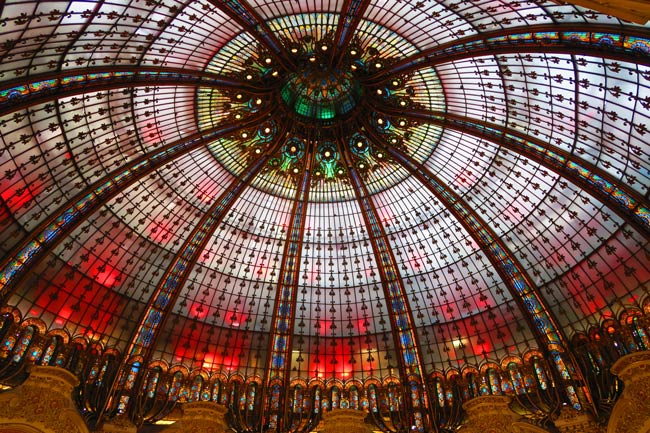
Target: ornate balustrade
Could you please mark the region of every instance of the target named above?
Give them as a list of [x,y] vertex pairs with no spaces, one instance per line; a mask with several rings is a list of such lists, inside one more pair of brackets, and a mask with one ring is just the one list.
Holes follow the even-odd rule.
[[[230,428],[240,432],[259,431],[266,424],[261,377],[213,372],[155,361],[144,368],[136,362],[130,364],[141,380],[129,376],[121,381],[114,381],[122,361],[120,352],[84,336],[71,336],[64,330],[49,330],[37,319],[22,319],[16,310],[5,309],[0,315],[0,383],[6,388],[19,387],[29,375],[28,370],[34,366],[56,367],[71,373],[79,382],[71,396],[90,429],[96,428],[99,414],[107,421],[120,417],[128,417],[136,426],[166,418],[179,404],[184,407],[193,402],[211,402],[228,410],[225,420]],[[464,404],[479,397],[506,396],[519,421],[538,428],[554,430],[576,416],[566,409],[567,400],[562,387],[555,387],[559,380],[555,369],[550,368],[542,351],[531,350],[520,356],[510,356],[498,361],[486,361],[482,365],[432,372],[426,376],[431,430],[452,431],[468,419]],[[612,367],[633,354],[647,355],[650,348],[650,304],[642,309],[627,309],[617,319],[607,318],[598,326],[572,338],[572,353],[586,383],[575,383],[575,389],[591,396],[593,405],[583,411],[592,425],[605,425],[624,388],[627,369]],[[316,379],[309,381],[297,378],[292,381],[286,414],[288,432],[305,432],[315,430],[325,414],[340,410],[350,410],[363,412],[376,431],[409,431],[403,400],[405,390],[398,378],[393,376],[363,380]],[[117,385],[120,398],[107,401],[111,384]]]

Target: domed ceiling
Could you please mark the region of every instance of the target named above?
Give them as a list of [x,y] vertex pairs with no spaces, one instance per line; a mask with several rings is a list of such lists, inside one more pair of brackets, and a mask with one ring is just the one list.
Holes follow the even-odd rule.
[[4,3],[0,22],[1,242],[0,296],[23,315],[132,354],[194,369],[253,377],[365,379],[458,370],[534,350],[565,350],[572,335],[646,298],[650,273],[648,189],[650,181],[647,127],[650,122],[650,31],[586,9],[543,1],[221,1],[127,0],[39,2],[11,0]]

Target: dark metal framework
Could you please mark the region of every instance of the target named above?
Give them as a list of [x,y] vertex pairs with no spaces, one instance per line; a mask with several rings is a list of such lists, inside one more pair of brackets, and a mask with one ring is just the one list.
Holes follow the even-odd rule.
[[[3,157],[2,224],[21,236],[3,235],[0,289],[2,305],[14,302],[46,319],[56,313],[38,303],[48,288],[25,289],[26,281],[46,266],[42,279],[78,301],[61,323],[82,329],[81,291],[66,288],[69,280],[105,296],[126,304],[145,306],[117,337],[119,314],[107,309],[101,332],[86,326],[84,339],[104,333],[122,348],[93,358],[88,375],[104,364],[105,381],[92,399],[90,423],[127,411],[138,425],[152,413],[166,414],[177,400],[197,400],[184,394],[213,367],[203,356],[184,354],[182,330],[217,329],[219,337],[264,354],[242,366],[230,358],[226,381],[232,387],[206,398],[231,405],[231,425],[239,431],[294,431],[310,429],[323,411],[343,406],[340,391],[353,398],[357,377],[345,382],[334,367],[329,382],[314,376],[315,385],[302,378],[318,357],[322,327],[324,340],[368,347],[367,351],[349,349],[352,361],[366,364],[362,398],[369,408],[379,381],[390,410],[375,405],[374,420],[382,430],[437,430],[449,427],[441,413],[459,411],[459,389],[471,390],[476,367],[490,382],[490,350],[505,363],[501,374],[508,375],[507,346],[539,344],[559,388],[529,398],[529,391],[514,391],[531,413],[544,406],[543,424],[551,421],[561,400],[597,414],[608,413],[604,396],[617,387],[610,377],[594,377],[585,350],[572,354],[571,332],[618,299],[628,298],[639,307],[644,292],[650,234],[650,203],[641,160],[649,100],[650,32],[647,28],[589,22],[577,8],[551,5],[536,11],[547,23],[514,26],[483,6],[461,1],[456,12],[409,1],[403,12],[370,0],[344,0],[337,11],[309,10],[283,34],[275,30],[279,17],[295,15],[264,2],[206,0],[183,6],[156,5],[127,15],[112,11],[110,1],[98,2],[89,10],[37,11],[3,19],[19,38],[5,42],[0,57],[5,67],[0,93]],[[564,211],[554,220],[556,245],[541,253],[510,235],[525,226],[544,226],[534,214],[558,200],[553,185],[507,230],[500,229],[500,216],[484,217],[485,208],[466,199],[499,173],[511,190],[510,174],[483,150],[474,150],[472,165],[458,157],[441,167],[442,151],[469,152],[472,146],[521,157],[552,173],[578,197],[582,191],[596,200],[567,198],[563,204],[578,230],[562,239]],[[322,69],[359,68],[365,102],[347,122],[333,121],[327,132],[277,105],[283,78],[298,68],[288,33],[309,26],[313,38],[332,42]],[[496,348],[469,334],[477,317],[485,324],[514,304],[528,324],[517,337],[505,319],[488,339]],[[517,76],[527,102],[522,110],[530,123],[543,111],[554,132],[534,136],[514,127]],[[15,357],[29,332],[47,333],[31,322],[19,328],[7,314],[0,326],[0,340]],[[174,226],[189,233],[166,245],[169,228],[160,239],[144,229],[150,219],[166,220],[180,206]],[[441,203],[421,225],[405,222],[430,206],[400,195],[414,187],[422,187]],[[117,239],[94,271],[83,271],[91,253],[82,253],[85,242],[102,245],[111,226]],[[223,21],[217,9],[260,45],[252,47],[216,30],[213,43],[205,35]],[[585,257],[559,269],[555,276],[541,277],[538,270],[570,247]],[[261,138],[260,125],[275,121],[276,135],[263,153],[251,159],[252,137]],[[131,287],[98,279],[114,263],[131,266]],[[592,287],[555,294],[553,289],[597,267]],[[318,330],[300,333],[300,351],[307,346],[307,368],[291,361],[297,329],[304,321]],[[137,393],[166,381],[169,391],[162,405]],[[21,359],[1,366],[0,376],[11,382],[23,373]],[[503,306],[490,306],[484,293],[507,286]],[[393,42],[391,15],[404,21],[405,42]],[[212,197],[199,184],[212,177],[211,169],[224,192]],[[61,352],[65,368],[76,369],[78,355],[73,345]],[[148,211],[149,196],[139,190],[158,187],[168,192]],[[199,198],[174,197],[173,188],[193,183]],[[25,28],[51,22],[51,36],[31,37]],[[134,235],[143,239],[137,248],[148,253],[138,258],[125,253]],[[561,62],[572,62],[571,90],[564,89]],[[216,317],[246,313],[250,325],[233,320],[217,325]],[[442,247],[427,225],[434,224],[445,239],[465,239]],[[571,124],[572,147],[562,146],[556,137]],[[368,34],[386,41],[383,50],[362,44]],[[50,155],[65,149],[72,160],[55,166]],[[562,303],[575,302],[576,322],[564,317]],[[363,267],[375,258],[382,287]],[[349,58],[353,40],[368,54],[364,59]],[[542,176],[524,169],[528,184],[537,190]],[[444,110],[434,108],[435,86],[442,88]],[[384,337],[383,307],[388,311],[392,341]],[[581,143],[590,140],[601,145],[583,157]],[[406,10],[445,25],[445,34]],[[478,16],[500,23],[500,29],[487,31]],[[541,361],[532,355],[519,364],[535,370]],[[304,153],[289,149],[292,138],[307,144]],[[607,155],[621,156],[620,167],[611,171]],[[529,20],[533,6],[520,6],[520,20]],[[648,348],[638,327],[634,347]],[[330,364],[343,363],[336,348],[331,350]],[[231,60],[222,66],[214,55],[223,51]],[[329,165],[325,152],[337,153],[338,165]],[[69,191],[60,171],[77,180]],[[514,198],[501,209],[526,207]],[[314,173],[321,168],[332,171],[326,181]],[[45,196],[56,187],[60,196],[50,203]],[[66,253],[79,243],[78,262]],[[442,383],[455,389],[446,403]],[[600,123],[595,133],[581,115]],[[208,348],[211,336],[191,342]],[[537,371],[538,391],[543,388],[543,370]],[[453,271],[465,267],[472,271],[460,278]],[[258,343],[242,343],[250,330]],[[496,274],[478,264],[484,256]],[[391,123],[384,136],[377,120]],[[394,204],[404,215],[386,215]],[[321,304],[329,306],[330,318],[320,314]],[[415,42],[418,28],[431,32]],[[57,35],[71,36],[59,47]],[[295,118],[277,120],[276,111]],[[392,128],[403,120],[411,129]],[[398,376],[389,359],[398,358]],[[31,194],[41,180],[44,191]],[[300,53],[310,63],[315,54]],[[494,289],[471,291],[482,284]],[[220,369],[226,371],[224,348]],[[614,100],[620,110],[605,107]],[[374,160],[372,171],[362,164]],[[469,362],[466,345],[474,349]]]

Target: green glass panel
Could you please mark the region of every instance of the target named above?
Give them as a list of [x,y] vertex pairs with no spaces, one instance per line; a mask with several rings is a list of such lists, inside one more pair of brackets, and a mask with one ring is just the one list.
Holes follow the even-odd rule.
[[348,113],[354,109],[361,96],[361,88],[351,75],[334,71],[327,71],[312,69],[294,75],[287,81],[281,90],[281,97],[287,106],[298,115],[310,119],[327,121]]

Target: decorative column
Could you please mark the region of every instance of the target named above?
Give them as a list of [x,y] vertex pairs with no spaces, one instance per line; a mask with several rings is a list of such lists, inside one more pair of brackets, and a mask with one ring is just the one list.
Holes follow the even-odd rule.
[[[467,422],[459,429],[459,433],[550,433],[548,430],[530,423],[523,417],[513,411],[510,407],[511,397],[507,396],[481,396],[467,402],[462,406],[466,412]],[[605,428],[597,423],[591,415],[582,411],[578,411],[570,406],[566,406],[561,409],[560,416],[553,422],[559,433],[605,433]],[[650,430],[635,430],[634,433],[648,433]]]
[[183,404],[182,409],[183,414],[179,421],[164,429],[161,433],[227,433],[229,430],[225,422],[225,417],[227,408],[214,402],[200,401]]
[[554,421],[554,425],[560,433],[605,433],[605,427],[599,425],[590,413],[582,411],[576,411],[573,407],[566,406],[561,409],[559,417]]
[[324,433],[371,433],[373,429],[371,426],[365,423],[365,419],[368,414],[366,411],[362,411],[350,409],[341,409],[323,413],[323,419],[318,426],[318,431]]
[[607,433],[650,433],[650,351],[643,351],[627,355],[619,359],[611,368],[611,372],[619,377],[624,383],[623,393],[615,405],[611,414],[607,428]]
[[88,433],[89,431],[83,419],[80,415],[72,399],[72,391],[79,383],[78,378],[66,370],[59,367],[41,366],[32,367],[29,377],[24,383],[13,389],[0,394],[0,431],[7,429],[29,426],[36,430],[49,433]]

